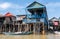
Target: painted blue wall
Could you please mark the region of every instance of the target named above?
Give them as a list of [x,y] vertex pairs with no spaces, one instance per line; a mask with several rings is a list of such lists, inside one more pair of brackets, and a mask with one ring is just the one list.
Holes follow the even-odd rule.
[[47,17],[46,13],[42,13],[42,15],[41,16],[37,14],[32,14],[34,15],[30,14],[27,14],[27,19],[23,20],[24,21],[27,23],[39,22],[41,22],[37,20],[37,18],[40,19],[42,19],[43,17],[44,21],[44,22],[47,26],[47,21],[46,17]]

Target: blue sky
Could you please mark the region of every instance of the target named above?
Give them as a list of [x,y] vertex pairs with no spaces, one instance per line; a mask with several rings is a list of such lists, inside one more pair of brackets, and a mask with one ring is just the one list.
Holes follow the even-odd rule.
[[36,1],[40,3],[45,5],[47,9],[47,13],[49,18],[55,17],[59,18],[57,17],[60,17],[60,0],[0,0],[0,14],[4,14],[3,15],[7,13],[8,12],[10,12],[15,15],[23,14],[27,14],[25,12],[25,7],[32,3],[32,2]]

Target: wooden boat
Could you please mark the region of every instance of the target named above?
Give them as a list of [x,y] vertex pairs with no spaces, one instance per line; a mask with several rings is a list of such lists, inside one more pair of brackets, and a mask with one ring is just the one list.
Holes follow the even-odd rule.
[[8,35],[28,35],[34,33],[32,32],[3,32],[3,34]]

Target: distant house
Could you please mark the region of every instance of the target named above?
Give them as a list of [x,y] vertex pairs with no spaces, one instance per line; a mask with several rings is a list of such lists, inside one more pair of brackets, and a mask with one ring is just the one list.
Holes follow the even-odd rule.
[[54,17],[50,19],[49,22],[50,27],[53,27],[54,32],[56,29],[56,31],[60,29],[59,26],[59,19],[55,17]]
[[59,22],[58,18],[54,17],[49,20],[49,25],[52,26],[54,25],[53,22]]

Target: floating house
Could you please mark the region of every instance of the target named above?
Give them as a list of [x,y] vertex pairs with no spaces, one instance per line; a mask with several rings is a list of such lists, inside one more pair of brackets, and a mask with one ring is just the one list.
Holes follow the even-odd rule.
[[[26,17],[23,21],[24,22],[27,24],[28,24],[29,30],[34,32],[35,33],[39,33],[43,31],[43,30],[44,29],[44,31],[47,31],[48,29],[48,18],[46,8],[46,6],[39,3],[35,1],[35,2],[32,3],[26,7],[26,12],[27,16]],[[43,27],[44,27],[44,28],[43,28]]]
[[0,32],[8,32],[13,30],[13,23],[16,18],[16,17],[9,12],[4,15],[5,16],[0,17],[0,23],[2,21],[0,28],[1,31]]
[[58,21],[58,18],[54,17],[49,20],[49,25],[52,26],[53,26],[53,22],[56,21]]

